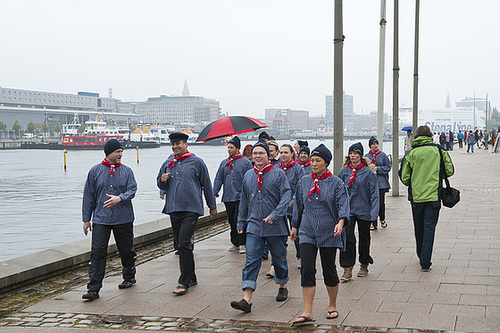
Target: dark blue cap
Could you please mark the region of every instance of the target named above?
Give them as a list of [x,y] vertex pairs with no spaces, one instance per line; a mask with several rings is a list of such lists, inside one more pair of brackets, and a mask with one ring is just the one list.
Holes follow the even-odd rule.
[[325,160],[328,166],[329,165],[331,161],[332,157],[332,155],[330,151],[324,144],[321,144],[315,148],[314,149],[311,153],[311,157],[316,156],[318,156]]
[[186,141],[190,137],[186,134],[181,132],[174,132],[169,135],[169,138],[171,142],[175,142],[183,140]]

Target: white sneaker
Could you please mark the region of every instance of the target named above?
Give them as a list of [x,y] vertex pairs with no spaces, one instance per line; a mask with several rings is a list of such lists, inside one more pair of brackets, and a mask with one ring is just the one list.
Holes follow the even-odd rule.
[[239,249],[239,253],[241,254],[245,254],[246,252],[246,246],[244,245],[240,245]]
[[239,246],[235,246],[233,245],[227,250],[230,252],[234,252],[239,251]]
[[302,259],[298,259],[298,263],[297,267],[298,269],[302,269],[301,260]]
[[275,273],[274,268],[272,265],[270,269],[266,274],[266,276],[270,278],[274,277]]

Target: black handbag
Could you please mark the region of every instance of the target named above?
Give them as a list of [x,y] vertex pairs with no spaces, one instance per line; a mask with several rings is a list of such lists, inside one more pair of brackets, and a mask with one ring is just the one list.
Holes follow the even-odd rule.
[[[444,164],[444,160],[442,155],[441,148],[438,147],[441,159],[440,172],[440,176],[439,195],[444,206],[450,208],[454,207],[460,200],[460,191],[450,186],[449,180],[447,178]],[[446,187],[442,187],[442,183],[443,177],[445,182]]]

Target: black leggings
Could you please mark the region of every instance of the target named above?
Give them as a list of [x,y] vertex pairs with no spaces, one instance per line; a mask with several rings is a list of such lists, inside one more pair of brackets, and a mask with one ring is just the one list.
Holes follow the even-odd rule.
[[[302,266],[301,273],[301,287],[311,287],[316,286],[316,280],[315,276],[316,272],[316,260],[318,249],[315,245],[307,243],[301,243],[300,246],[301,262]],[[324,282],[326,286],[333,287],[337,286],[339,283],[339,279],[335,263],[336,252],[337,248],[333,247],[322,247],[319,248],[321,263],[323,271]]]

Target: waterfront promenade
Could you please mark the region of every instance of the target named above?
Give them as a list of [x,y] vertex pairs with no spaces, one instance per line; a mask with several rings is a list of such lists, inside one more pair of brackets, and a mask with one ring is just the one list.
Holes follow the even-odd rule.
[[[372,253],[375,263],[369,267],[369,276],[341,284],[338,299],[339,319],[326,320],[327,298],[318,262],[318,286],[314,306],[315,325],[303,326],[299,331],[333,332],[339,331],[382,332],[420,332],[424,330],[467,332],[500,332],[500,154],[491,154],[481,149],[472,155],[456,148],[450,154],[455,165],[456,174],[450,178],[451,185],[461,190],[461,201],[454,209],[442,208],[436,234],[432,270],[425,273],[421,271],[416,255],[410,206],[406,196],[406,187],[400,184],[400,197],[386,196],[388,228],[372,232]],[[83,302],[81,296],[86,290],[85,284],[50,299],[44,300],[0,319],[0,330],[7,332],[27,331],[40,332],[95,332],[95,328],[113,328],[117,331],[146,330],[237,332],[269,332],[298,331],[289,325],[302,310],[302,299],[299,273],[292,246],[288,254],[290,273],[289,300],[279,303],[275,301],[277,286],[265,276],[270,264],[269,260],[263,262],[251,313],[245,314],[230,308],[229,301],[242,299],[243,294],[240,287],[244,255],[228,252],[228,231],[196,243],[195,248],[198,282],[186,295],[177,297],[172,294],[178,275],[178,259],[172,252],[137,266],[137,285],[127,290],[119,290],[120,276],[108,276],[100,293],[101,298],[92,302]],[[131,321],[123,324],[110,324],[103,322],[103,316],[132,316]]]

